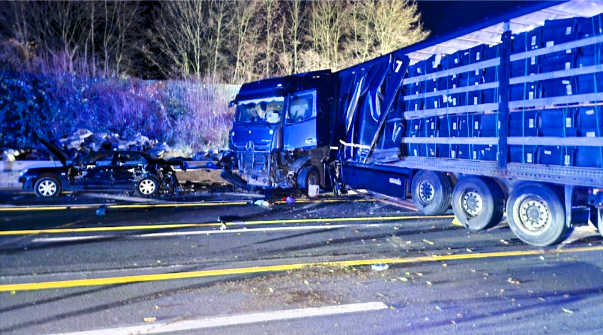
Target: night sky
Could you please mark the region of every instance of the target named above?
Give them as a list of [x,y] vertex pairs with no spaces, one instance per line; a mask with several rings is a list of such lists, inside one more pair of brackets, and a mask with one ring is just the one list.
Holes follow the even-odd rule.
[[533,3],[536,1],[437,1],[423,0],[417,2],[420,13],[421,13],[425,28],[431,31],[430,37],[443,34],[483,19],[489,16],[495,16],[501,12],[509,10],[527,3]]

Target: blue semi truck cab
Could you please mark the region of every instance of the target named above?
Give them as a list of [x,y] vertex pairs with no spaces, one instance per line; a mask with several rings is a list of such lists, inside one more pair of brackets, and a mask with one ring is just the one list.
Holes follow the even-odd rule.
[[235,99],[229,104],[236,109],[232,130],[229,135],[230,162],[223,173],[224,177],[242,188],[270,189],[275,188],[308,190],[309,185],[329,186],[326,169],[327,164],[333,157],[331,146],[335,136],[332,125],[332,114],[335,85],[330,69],[262,80],[243,84]]

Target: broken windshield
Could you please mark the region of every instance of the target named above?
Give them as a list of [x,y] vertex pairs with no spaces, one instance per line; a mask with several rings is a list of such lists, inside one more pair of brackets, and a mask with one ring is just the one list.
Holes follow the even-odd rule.
[[283,111],[284,98],[280,97],[270,97],[261,99],[247,100],[238,102],[236,113],[236,122],[266,122],[273,124],[280,122]]

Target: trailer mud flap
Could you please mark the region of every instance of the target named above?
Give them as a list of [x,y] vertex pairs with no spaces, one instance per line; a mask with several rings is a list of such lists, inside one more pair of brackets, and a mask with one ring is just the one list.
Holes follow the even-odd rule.
[[408,175],[404,174],[358,167],[352,166],[344,166],[342,169],[343,184],[358,189],[364,189],[375,192],[402,199],[406,199],[406,187],[408,180]]

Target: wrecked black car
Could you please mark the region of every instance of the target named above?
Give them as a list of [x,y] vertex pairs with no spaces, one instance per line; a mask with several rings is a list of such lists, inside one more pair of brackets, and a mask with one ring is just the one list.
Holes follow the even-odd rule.
[[64,164],[60,167],[34,168],[23,170],[20,175],[19,180],[25,190],[33,190],[38,197],[54,197],[65,191],[104,191],[134,192],[142,196],[154,196],[160,193],[173,193],[178,186],[174,166],[178,166],[185,171],[183,160],[166,161],[148,153],[132,151],[99,151],[71,161],[67,155],[51,143],[40,139],[53,155]]

